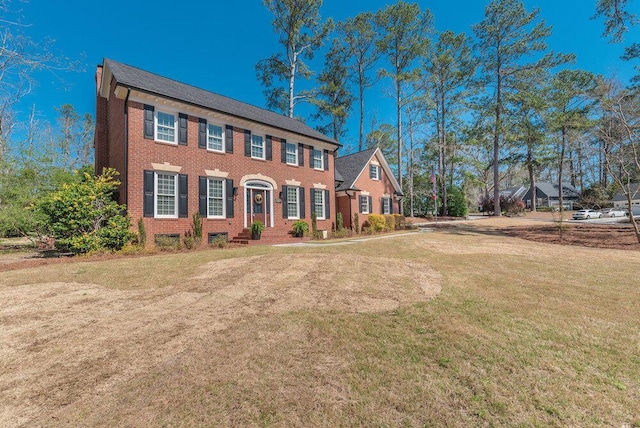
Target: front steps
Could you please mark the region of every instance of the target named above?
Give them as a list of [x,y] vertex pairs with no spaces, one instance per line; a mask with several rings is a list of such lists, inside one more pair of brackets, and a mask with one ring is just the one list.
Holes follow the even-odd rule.
[[261,234],[261,238],[258,240],[251,240],[251,233],[249,228],[245,228],[236,236],[229,241],[232,243],[244,245],[270,245],[305,242],[310,240],[310,237],[306,236],[301,238],[297,237],[290,233],[286,232],[277,231],[270,228],[265,228]]

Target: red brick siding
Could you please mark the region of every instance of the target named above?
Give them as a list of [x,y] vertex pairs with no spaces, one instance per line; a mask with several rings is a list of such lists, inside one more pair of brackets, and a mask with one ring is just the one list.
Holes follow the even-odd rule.
[[[134,225],[142,217],[151,242],[155,234],[182,234],[193,226],[191,216],[199,210],[198,177],[206,175],[205,169],[229,172],[228,179],[234,180],[234,186],[238,188],[238,195],[234,203],[234,217],[226,219],[203,219],[203,236],[206,240],[208,233],[227,232],[230,239],[239,234],[244,226],[244,190],[240,183],[241,178],[248,174],[261,174],[274,180],[278,187],[274,191],[273,215],[274,227],[268,229],[266,233],[285,234],[291,230],[292,221],[282,218],[282,203],[275,202],[287,180],[297,180],[305,190],[306,221],[311,224],[311,211],[310,190],[314,183],[322,183],[330,193],[330,219],[318,220],[318,229],[330,229],[335,219],[334,157],[329,155],[329,171],[317,171],[311,168],[308,161],[308,147],[305,147],[305,167],[291,166],[281,162],[280,141],[277,128],[273,130],[272,161],[255,160],[244,155],[244,129],[234,127],[234,154],[212,152],[198,147],[198,117],[188,116],[188,146],[159,143],[143,137],[143,103],[128,101],[128,211]],[[166,219],[143,218],[143,180],[144,170],[153,170],[152,163],[166,163],[182,167],[180,174],[188,174],[188,218]],[[123,171],[123,155],[124,127],[123,102],[112,93],[107,105],[107,118],[100,117],[103,126],[106,118],[108,133],[109,165]],[[105,102],[98,99],[99,108]],[[264,136],[262,132],[254,132]],[[156,105],[156,109],[163,107]]]

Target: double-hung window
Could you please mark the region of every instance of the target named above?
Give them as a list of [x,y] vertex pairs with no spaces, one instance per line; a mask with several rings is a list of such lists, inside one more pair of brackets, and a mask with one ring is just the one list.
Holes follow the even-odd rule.
[[371,212],[370,207],[371,209],[369,202],[371,197],[367,196],[360,196],[360,212],[363,214],[368,214]]
[[318,150],[314,148],[313,151],[313,167],[314,169],[323,170],[324,168],[323,161],[324,159],[322,150]]
[[391,214],[391,199],[389,198],[382,198],[382,214],[389,215],[387,214]]
[[176,115],[174,114],[161,111],[157,111],[156,116],[156,140],[164,142],[175,143],[177,142],[176,137]]
[[225,184],[223,179],[208,178],[207,183],[207,217],[214,218],[225,218]]
[[164,173],[160,172],[155,172],[155,216],[159,218],[177,218],[177,200],[178,202],[177,192],[178,188],[177,183],[177,174]]
[[223,144],[223,128],[217,125],[209,123],[207,127],[207,149],[220,152],[224,151]]
[[286,143],[286,163],[289,165],[298,165],[298,145],[293,143]]
[[321,220],[325,219],[325,199],[324,201],[325,191],[317,190],[313,193],[314,197],[313,204],[313,209],[317,219]]
[[263,137],[258,135],[251,135],[251,157],[259,159],[265,159],[265,142]]
[[300,218],[300,213],[298,199],[299,201],[299,193],[300,187],[287,186],[287,217],[290,219],[296,219]]
[[380,180],[380,169],[379,165],[370,164],[370,178],[377,181],[378,180]]

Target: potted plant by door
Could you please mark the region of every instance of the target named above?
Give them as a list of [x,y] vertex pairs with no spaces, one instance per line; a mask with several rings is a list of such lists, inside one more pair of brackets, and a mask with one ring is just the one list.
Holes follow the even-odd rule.
[[295,237],[303,237],[305,233],[309,232],[308,231],[308,225],[305,221],[301,220],[296,220],[292,225],[292,230]]
[[261,221],[257,220],[250,224],[251,239],[254,240],[259,240],[261,236],[261,232],[264,230],[265,226]]

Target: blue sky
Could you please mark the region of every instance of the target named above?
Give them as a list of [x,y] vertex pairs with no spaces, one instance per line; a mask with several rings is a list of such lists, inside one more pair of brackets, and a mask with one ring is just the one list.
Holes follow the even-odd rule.
[[[23,21],[32,25],[24,31],[36,42],[48,37],[55,39],[55,47],[69,58],[82,60],[85,70],[54,75],[46,71],[37,75],[38,86],[20,105],[23,115],[34,103],[41,119],[54,120],[56,115],[52,107],[70,103],[81,113],[95,113],[95,67],[106,57],[262,107],[265,103],[262,88],[256,79],[255,64],[280,48],[271,27],[271,16],[258,0],[211,1],[197,2],[114,0],[103,2],[76,0],[57,2],[49,0],[32,0],[28,3],[13,2],[23,9]],[[595,0],[525,0],[526,8],[538,7],[546,23],[553,26],[553,35],[549,41],[550,48],[557,52],[575,53],[577,57],[576,67],[607,75],[616,75],[625,82],[633,75],[632,65],[619,60],[624,44],[639,39],[640,32],[635,28],[621,45],[609,44],[601,36],[603,26],[601,20],[592,20]],[[489,1],[473,0],[423,0],[418,2],[422,9],[429,8],[435,17],[437,31],[447,30],[471,33],[470,26],[482,20],[484,7]],[[364,10],[376,11],[392,2],[379,0],[325,0],[321,13],[324,18],[331,16],[335,20],[342,20]],[[378,123],[386,122],[394,124],[393,99],[383,96],[385,82],[374,93],[368,94],[370,111],[374,111]],[[349,126],[349,135],[343,142],[348,146],[357,139],[357,122]],[[631,0],[631,11],[640,14],[639,2]],[[315,62],[317,71],[323,65],[320,54]]]

